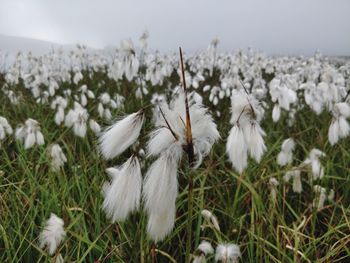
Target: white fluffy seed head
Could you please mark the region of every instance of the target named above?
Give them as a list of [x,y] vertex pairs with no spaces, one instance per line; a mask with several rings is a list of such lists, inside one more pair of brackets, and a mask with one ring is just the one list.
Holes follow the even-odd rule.
[[218,231],[220,231],[220,228],[218,220],[216,216],[210,211],[206,209],[203,209],[201,212],[202,216],[209,222],[211,223],[214,228]]
[[245,141],[244,133],[242,128],[237,126],[238,125],[234,125],[231,130],[226,144],[226,152],[228,156],[230,161],[235,169],[241,174],[246,167],[247,165],[247,157],[248,149],[247,145]]
[[284,140],[281,147],[281,150],[285,152],[291,152],[293,151],[295,147],[295,143],[293,139],[291,138],[287,138],[289,139]]
[[112,219],[112,222],[125,220],[129,214],[139,209],[140,202],[142,179],[141,170],[139,162],[136,156],[131,156],[121,167],[115,168],[108,168],[106,171],[111,178],[111,182],[106,182],[103,187],[103,191],[104,201],[102,207],[106,213],[108,218]]
[[238,259],[241,255],[239,246],[235,244],[219,244],[216,249],[215,261],[218,261],[226,263],[237,263],[238,261]]
[[280,119],[281,111],[279,104],[275,104],[275,105],[272,112],[272,116],[273,122],[276,122]]
[[39,238],[40,240],[40,247],[42,248],[47,247],[50,255],[54,254],[57,248],[62,241],[66,234],[63,228],[64,224],[63,220],[53,213],[52,213],[50,217],[47,221],[43,231],[41,233]]
[[144,120],[144,112],[145,111],[141,110],[137,112],[129,115],[108,128],[103,132],[99,139],[99,145],[100,151],[102,155],[105,159],[111,159],[117,156],[123,152],[129,147],[138,139]]
[[48,150],[49,156],[51,160],[51,167],[52,167],[54,171],[59,171],[62,166],[67,162],[67,159],[63,152],[61,148],[58,144],[54,144],[50,146],[49,145]]
[[179,156],[173,155],[170,149],[161,154],[159,158],[153,163],[147,172],[143,187],[143,193],[144,207],[148,215],[148,223],[147,230],[150,237],[155,241],[161,241],[173,228],[175,220],[175,203],[178,192],[177,170],[179,161],[181,157],[182,152],[178,152]]
[[90,129],[94,132],[95,135],[99,135],[101,131],[101,127],[100,126],[95,120],[91,119],[89,121],[89,125]]
[[198,251],[199,249],[200,253],[204,254],[206,256],[214,253],[214,250],[210,242],[203,240],[199,245],[197,249]]
[[266,134],[265,133],[260,126],[256,121],[255,121],[250,124],[251,125],[246,125],[244,131],[245,140],[247,144],[248,151],[250,155],[255,161],[259,163],[261,159],[262,156],[266,150],[266,147],[263,138]]
[[346,118],[349,118],[350,116],[350,108],[349,104],[348,104],[345,102],[340,102],[342,103],[337,103],[334,105],[335,107],[336,112],[340,115],[341,115]]

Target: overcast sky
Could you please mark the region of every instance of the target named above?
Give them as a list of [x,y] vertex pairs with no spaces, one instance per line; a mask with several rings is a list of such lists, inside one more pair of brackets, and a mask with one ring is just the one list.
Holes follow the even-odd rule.
[[118,45],[121,39],[131,37],[135,43],[146,27],[150,33],[149,48],[175,52],[180,45],[186,50],[201,50],[207,47],[212,38],[216,37],[220,38],[220,46],[221,50],[229,51],[236,48],[245,48],[249,46],[270,54],[302,54],[309,55],[318,49],[324,54],[333,55],[350,55],[350,0],[189,0],[163,0],[145,1],[127,0],[123,1],[101,0],[92,1],[86,0],[62,0],[58,1],[40,0],[0,0],[0,34],[27,37],[62,43],[83,43],[96,48],[102,48],[108,45]]

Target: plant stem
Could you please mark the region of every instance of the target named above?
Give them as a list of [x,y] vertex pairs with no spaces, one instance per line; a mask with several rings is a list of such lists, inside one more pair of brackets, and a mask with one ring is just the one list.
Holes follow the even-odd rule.
[[[181,47],[179,48],[180,58],[180,62],[182,77],[182,83],[184,91],[185,99],[186,121],[186,141],[187,145],[186,150],[188,156],[188,160],[190,168],[194,165],[194,150],[192,136],[191,122],[188,102],[187,91],[184,66],[182,51]],[[190,170],[189,172],[188,185],[188,206],[187,229],[186,253],[186,258],[185,262],[190,263],[190,257],[192,238],[192,228],[193,206],[193,176]]]
[[187,225],[187,232],[186,251],[186,258],[185,262],[188,263],[190,262],[190,257],[192,238],[192,227],[193,207],[193,177],[191,171],[189,175],[188,195],[188,206]]

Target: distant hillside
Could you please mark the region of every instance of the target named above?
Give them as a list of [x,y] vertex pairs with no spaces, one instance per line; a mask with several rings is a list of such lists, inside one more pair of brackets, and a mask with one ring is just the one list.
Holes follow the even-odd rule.
[[76,47],[73,45],[64,45],[48,41],[29,38],[3,35],[0,34],[0,50],[6,53],[14,54],[19,51],[26,52],[32,51],[32,53],[36,55],[40,55],[48,52],[54,49],[62,48],[65,50],[70,50]]

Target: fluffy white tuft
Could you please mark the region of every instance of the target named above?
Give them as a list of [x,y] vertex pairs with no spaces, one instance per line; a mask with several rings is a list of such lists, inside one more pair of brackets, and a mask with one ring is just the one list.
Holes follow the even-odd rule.
[[54,144],[50,146],[49,146],[48,150],[50,158],[51,158],[51,164],[52,168],[56,171],[59,171],[62,166],[67,162],[67,159],[63,152],[61,148],[58,144]]
[[201,212],[202,216],[212,224],[214,228],[218,231],[220,231],[220,228],[218,220],[216,216],[210,211],[206,209],[203,209]]
[[248,149],[246,144],[245,141],[244,134],[242,129],[236,125],[234,125],[231,130],[227,141],[226,148],[226,153],[228,154],[229,158],[230,161],[235,169],[241,174],[246,167],[247,165],[247,153]]
[[241,255],[239,246],[235,244],[219,244],[216,249],[215,261],[218,261],[226,263],[237,263],[238,261],[238,259]]
[[214,250],[210,242],[203,240],[199,245],[197,249],[202,253],[205,255],[209,255],[214,253]]
[[173,228],[175,220],[175,203],[178,192],[177,170],[179,161],[182,156],[173,155],[167,151],[160,155],[160,156],[151,166],[146,175],[143,188],[144,207],[148,215],[148,221],[147,232],[154,241],[161,241]]
[[265,133],[260,126],[255,120],[252,124],[245,126],[248,127],[248,128],[246,132],[244,132],[245,138],[250,156],[255,159],[256,162],[260,162],[262,156],[266,150],[266,147],[263,138],[266,134]]
[[57,248],[62,241],[66,234],[64,230],[64,224],[63,220],[53,213],[52,212],[50,217],[46,222],[46,224],[44,229],[41,233],[39,238],[40,240],[40,247],[42,248],[47,247],[49,251],[49,254],[53,255],[55,252]]
[[131,213],[135,211],[139,208],[140,202],[142,179],[141,170],[139,162],[136,156],[131,156],[120,168],[109,168],[105,171],[110,175],[111,179],[110,183],[105,183],[103,187],[103,191],[104,201],[102,207],[108,216],[113,222],[118,221],[125,220],[127,216]]
[[137,112],[129,115],[108,128],[103,132],[99,139],[100,152],[105,159],[111,159],[115,157],[123,152],[135,142],[139,136],[144,120],[144,112],[145,111],[141,110]]

